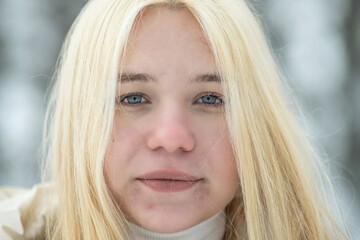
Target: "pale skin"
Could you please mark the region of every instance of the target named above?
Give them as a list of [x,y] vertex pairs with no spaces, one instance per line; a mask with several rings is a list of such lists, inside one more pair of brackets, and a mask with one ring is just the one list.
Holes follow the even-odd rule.
[[[129,38],[129,47],[125,60],[118,69],[122,74],[117,92],[116,107],[112,137],[105,159],[104,171],[107,183],[116,201],[130,221],[146,229],[161,233],[171,233],[181,231],[196,225],[209,218],[226,207],[233,198],[239,186],[239,180],[235,160],[229,138],[228,128],[225,119],[221,83],[217,75],[217,70],[212,53],[197,21],[188,9],[172,10],[162,6],[145,10]],[[178,181],[167,184],[172,179],[161,179],[153,185],[147,185],[150,180],[143,176],[153,173],[163,175],[175,174]]]

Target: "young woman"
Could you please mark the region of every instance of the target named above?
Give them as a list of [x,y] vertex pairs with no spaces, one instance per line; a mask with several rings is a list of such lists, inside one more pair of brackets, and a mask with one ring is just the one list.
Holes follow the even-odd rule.
[[329,209],[316,156],[294,123],[279,85],[280,78],[258,23],[242,0],[91,0],[79,15],[66,40],[60,60],[48,116],[49,129],[46,136],[47,160],[51,169],[51,184],[39,186],[29,193],[6,193],[13,196],[2,208],[8,219],[2,223],[1,239],[127,239],[257,239],[348,239],[337,224]]

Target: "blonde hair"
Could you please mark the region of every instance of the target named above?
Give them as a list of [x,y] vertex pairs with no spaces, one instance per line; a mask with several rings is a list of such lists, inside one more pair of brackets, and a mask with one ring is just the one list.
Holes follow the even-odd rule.
[[149,6],[161,5],[173,8],[188,8],[199,22],[213,52],[223,84],[226,101],[226,114],[238,168],[241,190],[227,207],[227,226],[224,240],[249,239],[253,240],[278,239],[346,239],[347,237],[334,220],[327,205],[321,178],[318,173],[318,159],[296,125],[289,111],[279,85],[281,79],[273,60],[259,24],[243,0],[92,0],[87,3],[72,27],[64,44],[47,116],[49,129],[46,133],[47,162],[50,163],[58,201],[54,217],[50,219],[47,228],[47,238],[52,239],[105,239],[128,239],[127,222],[112,198],[104,179],[103,162],[112,129],[115,104],[115,92],[118,76],[118,70],[126,51],[127,41],[131,31],[140,13]]

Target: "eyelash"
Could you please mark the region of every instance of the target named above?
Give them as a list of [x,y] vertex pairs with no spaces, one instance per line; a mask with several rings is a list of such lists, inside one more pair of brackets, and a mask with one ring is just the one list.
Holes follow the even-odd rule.
[[[130,93],[122,95],[116,99],[116,104],[120,104],[131,107],[137,107],[137,106],[150,103],[150,101],[146,98],[148,98],[145,94],[138,92],[133,92],[135,93]],[[205,107],[220,107],[224,105],[224,102],[221,96],[221,95],[218,94],[214,92],[204,92],[197,96],[195,101],[194,102],[194,103],[203,105]],[[131,96],[142,97],[141,102],[137,103],[134,103],[124,102],[125,100],[129,101],[129,97],[133,97]],[[200,100],[204,102],[203,97],[215,97],[215,103],[207,103],[199,102]],[[142,100],[145,99],[145,101]]]

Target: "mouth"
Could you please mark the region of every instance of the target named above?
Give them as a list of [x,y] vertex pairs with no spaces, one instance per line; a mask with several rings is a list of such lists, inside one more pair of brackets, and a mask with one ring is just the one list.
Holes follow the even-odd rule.
[[183,172],[175,170],[159,170],[147,173],[135,179],[147,187],[155,191],[164,193],[179,192],[185,191],[190,189],[203,180],[202,178],[187,174]]

